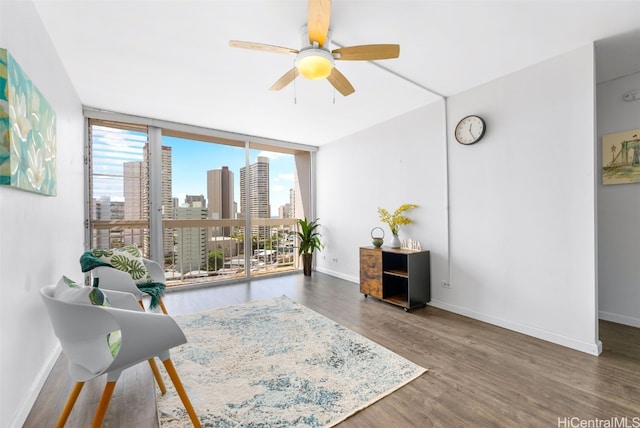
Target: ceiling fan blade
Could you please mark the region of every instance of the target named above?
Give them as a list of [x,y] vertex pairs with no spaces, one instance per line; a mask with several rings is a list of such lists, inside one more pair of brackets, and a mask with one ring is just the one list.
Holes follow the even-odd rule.
[[296,54],[300,52],[295,49],[284,47],[253,42],[240,41],[236,40],[229,40],[229,46],[238,48],[242,48],[254,50],[258,50],[278,53],[291,54]]
[[344,75],[340,72],[334,67],[331,72],[327,79],[334,87],[337,90],[344,96],[347,96],[356,91],[351,84]]
[[368,45],[362,45],[339,48],[332,51],[333,54],[339,54],[338,60],[374,60],[398,58],[399,54],[400,46],[396,44],[372,44]]
[[310,43],[317,42],[321,48],[325,44],[329,29],[331,12],[331,0],[309,0],[308,5],[308,10],[307,29]]
[[269,89],[276,91],[282,89],[294,80],[298,75],[298,68],[294,67],[288,71],[275,82]]

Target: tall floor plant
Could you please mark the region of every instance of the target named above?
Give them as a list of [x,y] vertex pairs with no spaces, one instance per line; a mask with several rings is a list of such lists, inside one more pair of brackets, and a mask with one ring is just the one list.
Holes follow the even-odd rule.
[[318,231],[319,226],[318,219],[309,222],[306,217],[303,219],[299,219],[298,222],[299,229],[296,233],[298,240],[298,252],[303,260],[303,270],[305,276],[311,276],[311,271],[313,252],[316,250],[321,250],[323,246],[320,239],[321,235]]

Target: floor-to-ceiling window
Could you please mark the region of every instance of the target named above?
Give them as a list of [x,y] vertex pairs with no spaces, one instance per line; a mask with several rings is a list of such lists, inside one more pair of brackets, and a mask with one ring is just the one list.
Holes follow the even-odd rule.
[[169,148],[172,154],[172,172],[166,176],[171,189],[172,207],[172,217],[165,224],[173,239],[173,245],[165,248],[165,263],[168,279],[183,282],[187,280],[191,282],[218,280],[246,275],[244,263],[244,238],[243,231],[246,224],[238,214],[239,199],[237,189],[239,185],[239,169],[245,165],[245,148],[243,142],[217,141],[204,141],[195,136],[184,136],[162,135],[162,147]]
[[[197,283],[211,283],[249,276],[284,272],[300,269],[292,232],[296,226],[296,219],[311,215],[311,170],[312,148],[287,143],[256,141],[240,136],[232,138],[216,136],[214,131],[189,127],[188,131],[167,126],[158,127],[156,121],[149,125],[91,117],[88,122],[87,169],[87,247],[92,248],[111,248],[133,243],[139,246],[145,256],[163,264],[168,286]],[[154,220],[162,226],[153,227]]]
[[[240,199],[244,201],[241,216],[250,218],[251,225],[251,244],[252,254],[251,261],[254,266],[254,273],[264,273],[292,269],[297,266],[297,258],[295,254],[295,244],[291,219],[301,218],[296,215],[295,198],[297,177],[295,165],[295,155],[288,152],[276,151],[272,148],[250,148],[248,155],[248,165],[241,169]],[[278,219],[283,221],[273,221]]]
[[87,162],[90,167],[88,177],[88,188],[89,192],[88,211],[89,244],[91,248],[111,248],[136,243],[147,255],[149,250],[148,201],[148,148],[146,127],[118,124],[118,126],[104,124],[97,122],[90,127]]

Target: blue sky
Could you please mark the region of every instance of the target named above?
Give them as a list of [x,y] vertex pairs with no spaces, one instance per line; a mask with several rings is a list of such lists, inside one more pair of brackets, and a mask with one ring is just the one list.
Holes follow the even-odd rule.
[[[245,166],[245,147],[237,147],[163,136],[163,145],[172,147],[172,189],[173,197],[179,198],[179,204],[184,204],[185,194],[207,196],[206,181],[207,171],[228,166],[234,175],[234,188],[235,196],[234,200],[239,204],[240,184],[240,168]],[[254,163],[258,156],[265,156],[269,158],[271,216],[278,216],[278,207],[289,202],[289,189],[293,188],[295,165],[293,155],[271,152],[251,150],[250,155],[250,162]]]

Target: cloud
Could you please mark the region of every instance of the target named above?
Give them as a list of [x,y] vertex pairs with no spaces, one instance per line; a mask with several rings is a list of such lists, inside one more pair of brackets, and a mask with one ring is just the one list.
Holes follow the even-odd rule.
[[270,159],[271,160],[275,160],[282,157],[284,155],[283,154],[275,152],[265,151],[260,151],[257,156],[266,157]]
[[277,180],[292,182],[294,181],[294,173],[281,173],[277,175]]

